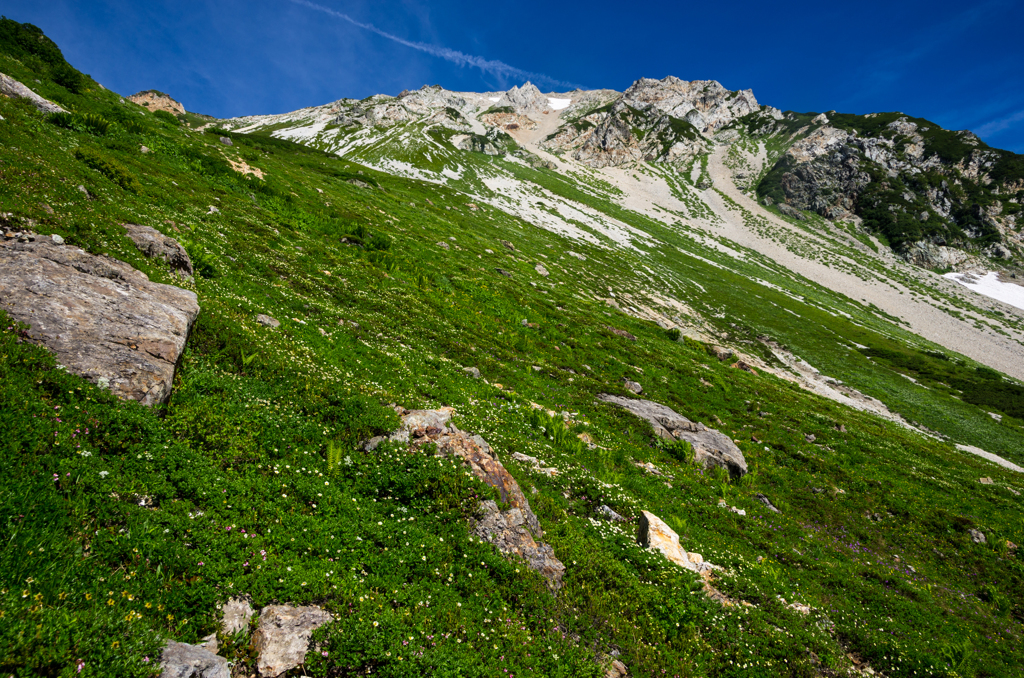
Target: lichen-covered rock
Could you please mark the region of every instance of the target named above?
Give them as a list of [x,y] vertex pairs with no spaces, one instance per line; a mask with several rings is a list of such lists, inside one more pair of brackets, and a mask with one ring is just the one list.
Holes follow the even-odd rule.
[[29,234],[0,241],[0,306],[16,320],[30,325],[29,338],[53,351],[59,364],[125,398],[151,405],[165,402],[170,396],[177,363],[199,310],[195,293],[169,285],[152,283],[145,274],[116,259],[91,255],[78,248],[56,244],[50,237]]
[[143,255],[149,258],[162,259],[170,266],[171,270],[183,276],[191,278],[194,274],[192,262],[186,250],[175,239],[171,238],[148,226],[125,223],[123,225],[129,237]]
[[725,435],[700,423],[690,421],[670,408],[655,402],[600,393],[598,400],[624,408],[649,422],[658,436],[670,440],[684,440],[690,443],[694,450],[694,461],[707,467],[718,466],[727,469],[732,477],[741,477],[747,473],[747,465],[741,450]]
[[59,105],[40,96],[22,83],[0,72],[0,95],[6,96],[12,98],[23,98],[28,100],[38,110],[44,113],[65,113],[66,111]]
[[272,605],[263,609],[260,616],[259,625],[253,636],[252,644],[258,655],[257,666],[261,678],[274,678],[298,666],[304,662],[312,632],[333,619],[331,614],[316,606],[295,607],[288,605]]
[[220,657],[203,647],[169,641],[162,652],[161,661],[161,678],[231,678],[227,659]]

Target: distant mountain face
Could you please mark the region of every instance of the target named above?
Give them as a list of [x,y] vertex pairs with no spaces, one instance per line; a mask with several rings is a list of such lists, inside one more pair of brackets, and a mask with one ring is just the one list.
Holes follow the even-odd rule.
[[530,83],[498,93],[456,93],[432,85],[393,97],[379,94],[360,101],[348,99],[283,115],[233,119],[226,125],[234,130],[268,133],[301,141],[357,159],[388,161],[385,146],[398,145],[389,156],[392,163],[415,147],[448,142],[457,149],[497,156],[514,155],[534,167],[557,169],[557,162],[538,156],[544,153],[592,168],[664,166],[689,177],[696,163],[705,164],[716,147],[737,145],[750,151],[731,180],[782,216],[796,221],[810,211],[832,222],[846,223],[881,240],[906,260],[926,268],[949,269],[976,264],[979,257],[1008,264],[1024,252],[1020,212],[1024,197],[1024,156],[988,147],[972,133],[948,131],[929,121],[891,112],[865,115],[797,113],[759,104],[751,90],[731,91],[712,80],[687,81],[670,76],[660,80],[641,78],[624,92],[597,90],[545,95]]

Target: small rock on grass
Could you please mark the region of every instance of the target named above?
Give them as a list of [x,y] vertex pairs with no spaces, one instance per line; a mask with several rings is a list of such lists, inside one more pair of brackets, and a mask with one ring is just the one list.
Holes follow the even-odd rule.
[[256,317],[256,321],[260,324],[269,327],[275,328],[279,327],[281,323],[274,318],[264,314],[258,314]]
[[331,614],[316,606],[295,607],[288,605],[271,605],[262,610],[258,627],[253,636],[252,645],[258,654],[257,666],[260,676],[266,678],[274,678],[300,665],[304,662],[312,632],[333,619]]
[[991,478],[987,477],[983,477],[979,479],[980,484],[991,485],[993,484],[993,480]]
[[203,647],[169,641],[163,651],[161,659],[161,678],[231,678],[227,659],[218,656]]
[[969,534],[973,543],[979,543],[983,544],[987,542],[985,534],[977,529],[972,528],[969,530]]
[[468,374],[474,378],[478,379],[482,376],[480,370],[476,367],[464,367],[463,371]]

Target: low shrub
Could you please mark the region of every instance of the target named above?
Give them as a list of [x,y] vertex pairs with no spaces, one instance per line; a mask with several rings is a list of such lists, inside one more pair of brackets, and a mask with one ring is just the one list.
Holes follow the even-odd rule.
[[93,149],[85,147],[81,147],[75,150],[75,157],[91,168],[99,172],[122,188],[133,193],[141,193],[142,187],[137,178],[132,175],[125,167],[108,157]]

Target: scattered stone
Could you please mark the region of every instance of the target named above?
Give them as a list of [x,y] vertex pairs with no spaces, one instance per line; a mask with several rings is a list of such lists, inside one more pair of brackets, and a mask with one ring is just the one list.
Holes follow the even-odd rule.
[[628,522],[626,518],[616,512],[606,505],[603,504],[597,508],[597,513],[606,519],[612,522]]
[[805,437],[806,442],[811,443],[815,442],[816,438],[817,437],[813,434],[806,434]]
[[217,207],[213,206],[209,206],[209,211],[206,213],[209,215],[217,213],[221,212],[220,211]]
[[51,350],[66,369],[110,390],[122,398],[136,400],[147,406],[166,402],[170,395],[177,363],[199,311],[196,294],[170,285],[153,283],[143,273],[116,259],[91,255],[77,248],[58,245],[51,238],[29,234],[15,241],[0,241],[0,303],[15,320],[31,325],[28,337]]
[[151,153],[151,149],[144,145],[140,145],[140,152],[143,154],[147,154]]
[[549,272],[547,270],[542,264],[538,263],[535,267],[536,272],[542,276],[547,277],[549,276]]
[[527,319],[522,319],[521,321],[521,325],[524,326],[524,327],[529,325],[529,323]]
[[986,485],[990,485],[994,484],[994,482],[991,478],[987,477],[983,477],[979,479],[979,483]]
[[227,659],[218,656],[212,652],[202,647],[173,641],[168,641],[163,650],[161,657],[161,678],[231,678]]
[[781,511],[775,507],[765,495],[760,493],[755,495],[755,498],[767,507],[771,512],[776,513],[781,513]]
[[66,113],[65,109],[55,103],[40,96],[32,90],[20,82],[0,72],[0,95],[15,98],[22,98],[26,99],[39,111],[45,113]]
[[634,462],[634,465],[650,474],[659,476],[663,475],[662,471],[656,466],[649,462]]
[[733,477],[740,477],[747,473],[747,465],[742,452],[728,437],[716,430],[707,428],[703,424],[690,421],[664,405],[651,401],[627,398],[606,394],[599,394],[598,400],[627,409],[635,415],[649,422],[658,436],[668,440],[678,439],[687,441],[693,446],[695,454],[695,462],[706,467],[719,466],[727,469]]
[[77,185],[77,190],[84,194],[88,199],[92,199],[92,195],[89,192],[84,186],[85,185]]
[[745,371],[756,375],[758,373],[751,366],[744,361],[740,360],[732,364],[731,367]]
[[979,543],[983,544],[987,542],[985,534],[978,530],[973,528],[969,529],[969,534],[973,543]]
[[512,274],[500,268],[496,268],[495,271],[501,275],[508,278],[512,278]]
[[611,663],[603,678],[629,678],[629,672],[627,666],[622,662],[616,659],[611,662]]
[[279,327],[281,323],[274,318],[264,314],[257,314],[256,321],[260,324],[264,326],[275,328]]
[[551,477],[558,475],[558,470],[553,467],[545,467],[543,461],[537,458],[517,452],[514,452],[512,456],[514,460],[530,465],[531,465],[536,472],[542,473]]
[[462,370],[474,378],[478,379],[482,376],[480,370],[476,367],[464,367]]
[[638,340],[636,337],[630,333],[624,330],[618,329],[611,326],[605,326],[609,331],[616,335],[627,339],[634,342]]
[[221,136],[223,137],[219,137],[219,139],[220,143],[224,145],[229,147],[233,146],[233,142],[230,138]]
[[499,242],[505,247],[511,251],[516,251],[516,247],[510,242],[505,240],[500,240]]
[[263,609],[260,616],[259,625],[252,638],[252,646],[258,655],[257,668],[261,677],[274,678],[298,666],[304,662],[312,632],[332,620],[332,615],[316,606],[296,607],[288,605],[272,605]]
[[65,241],[63,237],[57,234],[52,234],[51,239],[55,245],[64,245]]
[[152,227],[127,223],[123,225],[129,237],[142,254],[148,258],[155,258],[162,259],[169,264],[172,271],[189,278],[194,277],[193,265],[187,252],[176,240],[164,235]]
[[729,506],[729,510],[734,513],[741,516],[745,516],[746,514],[745,510],[741,509],[738,508],[734,506]]
[[722,347],[714,346],[713,345],[712,350],[715,356],[719,361],[723,362],[732,358],[734,355],[733,351]]

